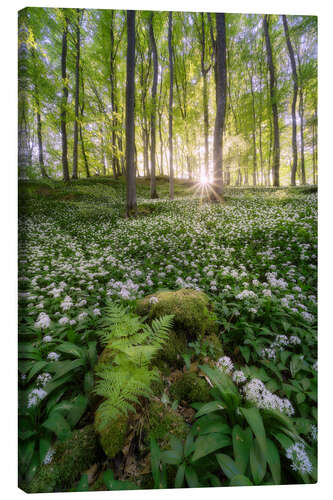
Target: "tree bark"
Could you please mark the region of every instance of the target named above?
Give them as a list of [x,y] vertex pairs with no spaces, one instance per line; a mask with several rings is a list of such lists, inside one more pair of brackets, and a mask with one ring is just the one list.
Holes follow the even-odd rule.
[[225,20],[225,13],[216,13],[216,42],[215,65],[216,93],[216,113],[214,135],[214,146],[213,150],[214,164],[214,178],[212,194],[212,199],[219,201],[223,196],[223,132],[225,119],[226,103],[226,85],[227,81],[226,72],[226,43]]
[[136,192],[136,178],[134,157],[135,147],[135,63],[135,15],[136,11],[127,11],[127,65],[126,88],[126,180],[127,206],[126,213],[128,217],[136,213],[137,209]]
[[253,153],[253,186],[256,186],[257,182],[257,160],[256,139],[256,120],[255,101],[255,97],[253,87],[253,75],[251,72],[250,79],[250,84],[252,99],[252,106],[253,126],[252,131]]
[[172,13],[170,10],[169,14],[168,31],[168,42],[169,64],[170,79],[169,94],[169,119],[168,123],[169,141],[169,196],[172,201],[174,198],[174,180],[173,157],[173,59],[172,36]]
[[86,172],[86,176],[90,178],[90,174],[88,160],[86,154],[83,135],[82,124],[84,113],[84,94],[85,96],[84,87],[84,83],[82,67],[81,68],[81,76],[80,80],[82,93],[81,99],[80,112],[80,125],[79,130],[81,146],[82,154],[84,160],[84,164]]
[[303,90],[302,86],[301,86],[299,94],[300,98],[299,101],[299,105],[300,127],[300,131],[301,153],[301,184],[305,185],[306,183],[305,164],[304,143],[304,105],[303,94]]
[[63,87],[62,91],[61,112],[61,126],[62,148],[62,160],[63,178],[65,182],[69,181],[68,157],[67,134],[67,109],[66,111],[68,96],[68,87],[66,66],[67,60],[67,46],[68,24],[68,18],[65,16],[62,38],[61,70],[62,79]]
[[153,13],[151,13],[149,20],[149,35],[152,53],[153,61],[153,73],[152,96],[151,119],[151,172],[150,193],[151,199],[159,198],[158,197],[156,186],[156,96],[157,90],[158,68],[158,63],[157,50],[153,27]]
[[286,15],[282,15],[286,41],[292,70],[293,82],[293,89],[292,112],[292,142],[293,160],[291,170],[291,185],[294,186],[296,185],[297,157],[297,135],[296,112],[296,107],[298,88],[298,84],[296,64],[294,52],[290,39],[288,25]]
[[80,75],[80,20],[81,14],[80,9],[75,10],[77,14],[76,33],[76,44],[75,42],[76,50],[75,75],[75,111],[74,130],[73,153],[73,164],[72,179],[78,179],[78,132],[79,102],[79,97]]
[[48,176],[45,169],[44,160],[43,150],[42,135],[42,124],[40,111],[38,105],[37,116],[37,131],[38,143],[39,161],[39,165],[41,172],[42,177],[44,178],[48,177]]
[[280,164],[280,148],[279,127],[278,118],[277,99],[277,95],[275,77],[275,71],[272,54],[272,50],[269,32],[269,16],[265,14],[263,21],[264,30],[267,54],[267,61],[269,70],[270,78],[270,96],[273,119],[274,138],[273,151],[273,186],[280,186],[279,174]]

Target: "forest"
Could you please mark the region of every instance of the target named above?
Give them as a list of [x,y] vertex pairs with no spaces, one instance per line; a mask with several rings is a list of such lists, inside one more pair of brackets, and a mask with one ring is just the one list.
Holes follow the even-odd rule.
[[18,12],[18,487],[30,493],[305,484],[317,482],[317,194],[318,172],[317,122],[317,20],[316,16],[107,10],[32,7]]

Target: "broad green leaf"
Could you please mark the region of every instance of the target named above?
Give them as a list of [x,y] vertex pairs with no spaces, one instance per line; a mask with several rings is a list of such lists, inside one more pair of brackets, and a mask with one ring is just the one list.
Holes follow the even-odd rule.
[[85,472],[81,477],[75,489],[76,492],[85,492],[89,490],[89,487],[88,476]]
[[185,474],[185,465],[184,463],[180,465],[177,471],[176,477],[175,479],[175,483],[174,487],[176,488],[180,488],[183,486]]
[[253,484],[247,476],[241,475],[236,475],[231,479],[230,484],[230,486],[253,486]]
[[31,369],[27,378],[28,383],[34,376],[35,375],[45,367],[49,363],[46,361],[38,361],[34,363]]
[[87,407],[88,403],[88,398],[80,393],[72,402],[72,403],[71,407],[67,416],[67,420],[71,427],[74,428],[79,421],[83,415]]
[[250,356],[250,352],[251,352],[249,347],[247,346],[239,346],[240,350],[243,357],[247,364],[249,362]]
[[46,455],[51,446],[51,441],[48,439],[41,437],[39,443],[39,457],[41,464],[45,458]]
[[48,419],[44,422],[43,422],[42,426],[55,433],[57,437],[61,442],[67,439],[71,436],[71,429],[69,423],[65,419],[61,413],[57,411],[52,411]]
[[60,361],[56,362],[55,370],[55,374],[53,380],[55,381],[59,378],[64,376],[65,375],[69,372],[73,371],[85,365],[85,361],[82,359],[78,359],[71,361],[72,360]]
[[184,456],[187,457],[191,454],[194,448],[194,438],[192,433],[190,431],[187,436],[185,441],[184,448]]
[[200,409],[196,415],[196,419],[197,418],[201,416],[218,410],[222,410],[224,408],[221,402],[222,401],[211,401],[211,402],[204,404]]
[[232,430],[232,435],[233,449],[235,461],[240,471],[240,474],[244,474],[249,461],[249,457],[251,444],[252,440],[252,433],[250,428],[242,429],[239,425],[235,425]]
[[151,456],[150,454],[151,462],[151,468],[154,481],[154,485],[156,489],[160,487],[160,471],[159,467],[160,461],[160,450],[155,439],[154,438],[150,438],[150,450]]
[[266,454],[266,434],[265,429],[261,415],[257,408],[240,408],[240,409],[247,421],[257,439],[260,446],[262,452],[265,457]]
[[192,462],[193,462],[219,449],[231,445],[231,440],[230,436],[223,434],[215,433],[211,433],[213,434],[208,434],[203,436],[199,436],[195,442],[194,449],[194,453],[192,457]]
[[250,452],[250,467],[253,479],[255,484],[259,485],[263,480],[266,473],[266,469],[267,463],[266,456],[263,454],[262,449],[256,437],[252,442]]
[[20,445],[19,450],[19,461],[23,470],[27,470],[32,459],[34,453],[35,445],[35,440],[28,440],[30,441],[26,441]]
[[291,447],[294,443],[295,442],[283,433],[278,432],[276,433],[272,433],[272,434],[277,440],[280,444],[285,450]]
[[267,440],[267,461],[271,471],[273,479],[275,484],[281,484],[281,469],[280,458],[278,450],[272,440],[268,439]]
[[180,457],[178,452],[174,450],[165,450],[167,451],[163,451],[160,453],[160,457],[162,462],[168,464],[179,465],[181,462],[181,457]]
[[72,355],[79,358],[84,357],[84,349],[71,342],[65,342],[57,346],[57,350],[63,353]]
[[187,465],[185,468],[185,477],[189,487],[192,488],[200,487],[201,486],[199,482],[199,480],[197,474],[192,466]]
[[232,458],[225,454],[216,454],[216,458],[221,468],[228,479],[232,479],[235,475],[239,475],[242,473],[241,472],[237,465]]

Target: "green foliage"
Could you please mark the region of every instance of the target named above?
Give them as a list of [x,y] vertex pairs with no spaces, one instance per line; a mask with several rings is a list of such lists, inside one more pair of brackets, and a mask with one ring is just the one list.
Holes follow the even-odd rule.
[[97,422],[97,429],[102,430],[108,423],[122,415],[127,415],[129,411],[134,411],[134,405],[139,403],[139,397],[147,397],[152,394],[151,387],[152,382],[158,378],[158,372],[156,368],[151,368],[150,363],[161,347],[167,341],[169,329],[172,325],[172,315],[165,316],[152,322],[151,326],[144,324],[140,318],[130,313],[123,307],[109,303],[106,310],[105,321],[106,327],[98,333],[102,342],[113,353],[112,362],[99,364],[96,370],[96,374],[98,378],[95,389],[96,394],[103,397],[104,401],[100,405],[98,410],[99,418]]

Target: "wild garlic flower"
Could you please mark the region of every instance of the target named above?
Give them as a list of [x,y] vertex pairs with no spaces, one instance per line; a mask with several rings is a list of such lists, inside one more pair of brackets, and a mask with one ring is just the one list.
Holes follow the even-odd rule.
[[63,316],[65,317],[60,318],[58,322],[61,325],[67,325],[65,324],[69,323],[69,318],[67,316]]
[[60,356],[61,355],[55,352],[50,352],[47,357],[47,359],[51,360],[52,361],[57,361],[59,358]]
[[269,348],[264,348],[261,352],[261,357],[265,359],[276,359],[276,352],[274,348],[268,347]]
[[52,342],[53,338],[51,337],[53,336],[48,335],[44,336],[42,340],[43,340],[43,342],[47,343]]
[[84,311],[82,312],[78,315],[78,320],[81,321],[85,319],[88,315],[88,313]]
[[152,296],[151,298],[150,296],[149,303],[152,304],[157,304],[159,301],[158,297],[154,296]]
[[219,369],[229,375],[230,374],[232,373],[234,367],[232,362],[230,358],[227,356],[222,356],[224,357],[219,358],[216,365]]
[[314,425],[311,426],[311,432],[310,430],[311,437],[313,441],[317,441],[317,437],[318,431],[317,427]]
[[48,450],[43,461],[43,464],[47,464],[46,465],[51,463],[53,459],[53,456],[55,452],[56,451],[52,448],[48,448],[50,449]]
[[60,306],[61,307],[63,311],[69,310],[73,305],[73,303],[71,297],[67,295],[63,301]]
[[100,316],[101,314],[100,309],[98,308],[94,308],[93,310],[93,314],[96,316]]
[[300,442],[294,444],[286,450],[286,457],[291,460],[292,464],[291,465],[292,470],[302,473],[310,473],[312,470],[312,465],[310,460],[305,450],[304,444]]
[[50,325],[51,321],[49,317],[45,312],[41,312],[38,317],[37,321],[35,323],[35,327],[38,328],[45,329],[43,328],[48,328]]
[[277,410],[281,413],[285,413],[288,417],[294,414],[294,409],[292,405],[288,399],[283,399],[272,393],[266,388],[264,383],[261,380],[254,378],[245,386],[244,391],[244,395],[247,400],[252,403],[258,408],[265,409],[273,409]]
[[49,382],[52,378],[51,374],[47,373],[43,373],[39,374],[36,380],[36,381],[38,385],[43,387],[45,386],[47,382]]
[[28,398],[28,402],[27,407],[29,408],[37,406],[42,399],[44,399],[47,394],[47,392],[40,388],[35,388],[29,393]]
[[239,370],[235,370],[232,376],[233,380],[236,384],[239,384],[245,382],[247,379],[244,374],[243,371]]

